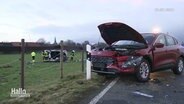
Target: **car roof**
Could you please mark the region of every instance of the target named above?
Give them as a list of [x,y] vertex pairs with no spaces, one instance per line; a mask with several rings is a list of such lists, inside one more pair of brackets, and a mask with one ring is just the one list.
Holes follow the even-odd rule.
[[[152,34],[156,36],[159,35],[166,35],[171,36],[171,35],[164,33],[140,33],[143,34]],[[172,37],[173,37],[173,36],[172,35]]]
[[171,36],[169,37],[171,37],[178,41],[174,36],[164,33],[140,33],[144,35],[145,34],[153,34],[151,35],[155,36],[156,39],[159,35]]
[[143,35],[147,34],[151,34],[156,37],[160,36],[158,35],[162,35],[169,36],[174,38],[176,38],[168,34],[164,33],[140,33]]

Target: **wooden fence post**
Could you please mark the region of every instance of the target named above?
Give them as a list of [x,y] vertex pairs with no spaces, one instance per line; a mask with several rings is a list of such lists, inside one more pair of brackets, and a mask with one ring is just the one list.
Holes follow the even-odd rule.
[[62,80],[63,76],[63,41],[61,41],[60,44],[60,65],[61,73],[61,77],[60,77]]
[[82,47],[82,57],[81,61],[82,67],[81,65],[82,68],[82,72],[84,72],[84,47]]
[[19,81],[21,81],[20,85],[21,83],[21,88],[24,89],[24,71],[25,65],[24,67],[25,62],[24,61],[25,47],[25,40],[23,39],[21,39],[21,74],[20,72],[21,76],[21,80]]

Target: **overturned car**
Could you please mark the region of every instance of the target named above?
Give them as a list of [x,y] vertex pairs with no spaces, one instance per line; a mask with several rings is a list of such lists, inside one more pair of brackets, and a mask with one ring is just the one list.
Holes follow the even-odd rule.
[[116,22],[113,22],[109,23],[105,23],[98,26],[99,29],[102,37],[104,40],[109,46],[103,49],[97,50],[96,49],[92,51],[91,55],[92,67],[92,71],[102,75],[110,74],[129,73],[134,73],[138,81],[144,82],[149,80],[150,73],[158,70],[165,69],[172,69],[175,75],[176,74],[181,74],[183,70],[184,66],[184,57],[183,53],[181,49],[181,46],[175,38],[169,35],[162,33],[145,33],[141,34],[129,26],[123,23]]
[[[59,62],[60,60],[60,50],[44,50],[42,54],[43,56],[43,61],[46,62]],[[67,61],[68,57],[67,59],[67,52],[65,51],[63,51],[63,60],[64,62]]]

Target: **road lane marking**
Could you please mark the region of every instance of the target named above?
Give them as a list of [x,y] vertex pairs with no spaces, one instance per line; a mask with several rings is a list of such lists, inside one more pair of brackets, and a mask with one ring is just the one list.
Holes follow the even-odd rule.
[[102,91],[89,102],[88,104],[95,104],[106,94],[108,90],[114,86],[119,79],[120,78],[117,78],[115,79]]
[[132,93],[136,94],[141,95],[146,97],[153,98],[153,96],[148,94],[143,93],[136,91]]

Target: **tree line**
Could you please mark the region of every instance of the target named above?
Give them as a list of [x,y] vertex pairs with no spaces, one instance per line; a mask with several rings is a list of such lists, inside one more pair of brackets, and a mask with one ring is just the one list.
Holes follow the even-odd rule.
[[[25,48],[26,52],[37,51],[42,51],[46,49],[48,50],[53,49],[60,49],[60,43],[55,42],[53,43],[52,43],[45,41],[42,37],[41,39],[37,39],[39,40],[35,42],[30,43],[32,44],[28,43],[30,42],[25,43]],[[108,45],[102,42],[97,43],[93,44],[92,44],[88,41],[87,40],[83,42],[79,43],[72,40],[67,40],[63,42],[64,48],[64,49],[69,51],[74,50],[78,51],[83,50],[85,50],[86,45],[89,44],[93,47],[91,48],[102,48],[107,46]],[[3,41],[0,45],[0,53],[20,53],[21,47],[20,42],[18,46],[12,45],[14,44],[10,42],[6,43],[7,42],[3,43]],[[33,45],[32,43],[33,43],[35,44]]]

